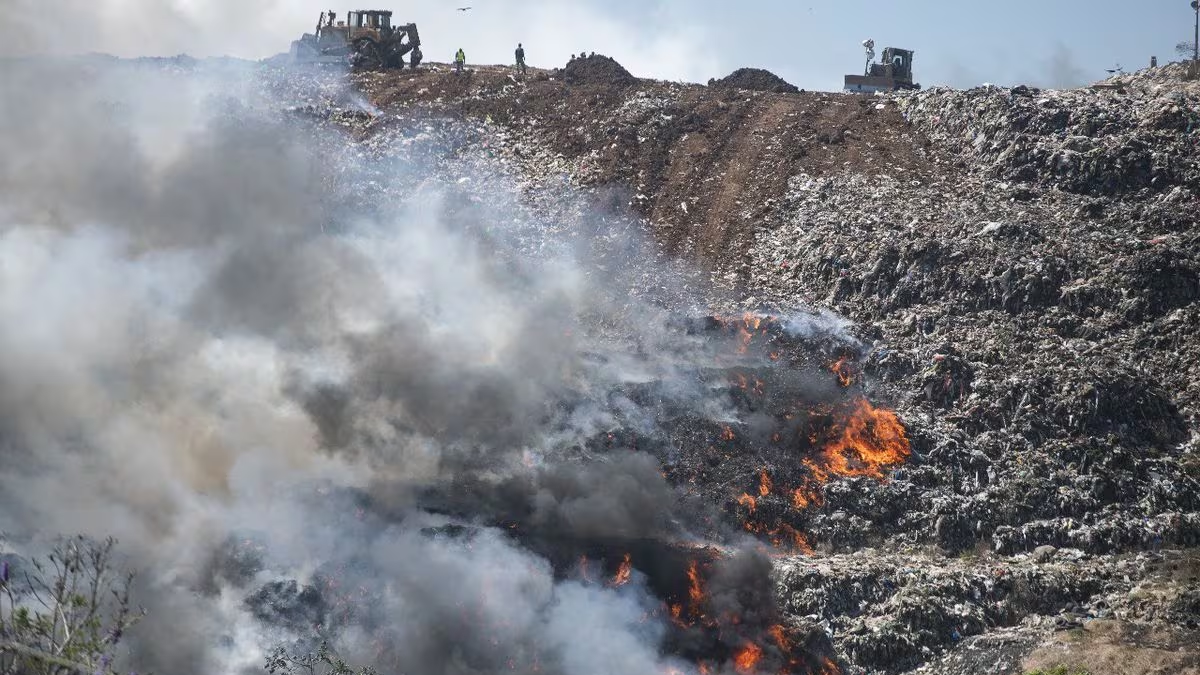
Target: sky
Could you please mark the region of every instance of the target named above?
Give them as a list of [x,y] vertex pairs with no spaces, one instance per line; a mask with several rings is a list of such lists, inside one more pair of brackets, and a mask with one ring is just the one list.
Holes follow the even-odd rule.
[[[419,24],[427,60],[448,61],[460,46],[474,63],[510,63],[517,42],[524,43],[531,66],[560,67],[574,52],[592,51],[613,56],[637,76],[704,83],[741,67],[764,67],[805,89],[840,90],[844,74],[861,72],[864,62],[862,40],[873,38],[880,51],[888,45],[915,50],[916,79],[924,85],[974,86],[982,83],[1075,86],[1104,78],[1117,64],[1131,71],[1147,66],[1153,54],[1163,63],[1176,59],[1174,45],[1192,39],[1194,14],[1187,0],[1053,0],[869,2],[865,0],[748,0],[741,2],[706,0],[423,0],[419,3],[372,0],[374,9],[392,9],[400,20]],[[0,0],[0,54],[100,51],[124,56],[192,54],[261,58],[287,50],[291,40],[312,29],[320,11],[368,8],[337,4],[331,0]]]

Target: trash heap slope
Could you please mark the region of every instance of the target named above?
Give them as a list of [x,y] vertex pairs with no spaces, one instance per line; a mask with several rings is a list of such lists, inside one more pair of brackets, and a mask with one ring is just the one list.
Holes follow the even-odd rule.
[[1200,164],[1196,157],[1196,134],[1200,132],[1199,94],[1179,89],[1127,87],[1112,90],[1083,89],[1064,92],[1047,92],[1021,87],[1011,89],[987,88],[969,91],[932,90],[900,99],[907,118],[932,139],[956,151],[991,176],[999,180],[1048,184],[1075,193],[1102,196],[1128,195],[1143,190],[1158,192],[1177,186],[1200,185]]
[[357,84],[383,110],[460,119],[489,152],[520,173],[530,201],[544,199],[546,185],[569,183],[592,202],[571,217],[596,209],[633,212],[671,259],[703,269],[725,311],[826,306],[853,320],[865,346],[864,377],[855,385],[897,408],[913,441],[913,459],[883,482],[854,477],[833,482],[805,517],[816,556],[779,562],[779,592],[795,621],[820,621],[854,672],[963,672],[1014,673],[1055,632],[1099,621],[1144,622],[1166,632],[1185,631],[1184,651],[1200,649],[1188,628],[1200,620],[1200,564],[1200,426],[1200,123],[1196,93],[1163,69],[1119,78],[1113,87],[1069,91],[987,88],[866,97],[821,93],[783,94],[638,80],[621,87],[564,82],[559,72],[540,71],[521,81],[506,70],[482,68],[462,79],[436,67],[426,74],[362,74]]

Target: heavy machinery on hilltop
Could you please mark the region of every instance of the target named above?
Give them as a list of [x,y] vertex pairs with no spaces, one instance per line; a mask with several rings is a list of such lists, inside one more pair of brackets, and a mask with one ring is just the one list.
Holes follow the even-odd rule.
[[871,38],[862,43],[866,51],[867,59],[866,67],[863,75],[845,75],[845,92],[866,93],[886,92],[902,90],[919,90],[922,86],[913,82],[912,68],[914,51],[890,47],[884,49],[880,63],[872,63],[875,56],[875,43]]
[[330,11],[319,16],[315,34],[305,34],[291,45],[290,59],[293,64],[324,63],[350,64],[360,69],[389,68],[404,68],[404,56],[411,54],[410,63],[412,68],[416,68],[422,59],[419,33],[415,24],[393,25],[391,10],[359,10],[348,12],[346,21],[337,21],[337,13]]

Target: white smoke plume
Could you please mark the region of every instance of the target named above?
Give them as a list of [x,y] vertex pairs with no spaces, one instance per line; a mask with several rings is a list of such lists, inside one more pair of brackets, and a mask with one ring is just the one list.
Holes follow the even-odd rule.
[[[563,674],[687,671],[664,654],[662,608],[640,573],[620,589],[564,578],[556,553],[576,549],[558,542],[684,541],[705,511],[682,508],[654,458],[628,449],[600,457],[587,448],[593,437],[617,425],[654,432],[664,406],[727,417],[725,396],[693,375],[709,354],[703,342],[666,328],[667,312],[633,291],[649,262],[637,240],[611,229],[595,239],[586,216],[569,245],[527,241],[544,223],[522,212],[515,187],[470,190],[436,178],[436,167],[402,162],[366,165],[353,156],[346,138],[285,118],[263,72],[208,69],[185,75],[154,67],[91,61],[69,65],[8,62],[0,86],[0,324],[0,530],[29,550],[58,532],[117,537],[143,575],[137,591],[154,617],[130,635],[129,666],[184,675],[257,672],[271,647],[325,636],[350,657],[392,672],[457,673],[528,671]],[[633,387],[658,382],[657,401],[633,403]],[[668,277],[653,282],[673,298],[690,297]]]

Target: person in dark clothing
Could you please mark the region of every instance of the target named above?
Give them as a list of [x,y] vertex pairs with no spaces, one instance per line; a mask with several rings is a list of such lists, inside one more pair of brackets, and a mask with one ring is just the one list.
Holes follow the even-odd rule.
[[525,52],[521,43],[519,43],[515,52],[516,62],[516,66],[523,76],[526,74],[527,68],[525,61]]

